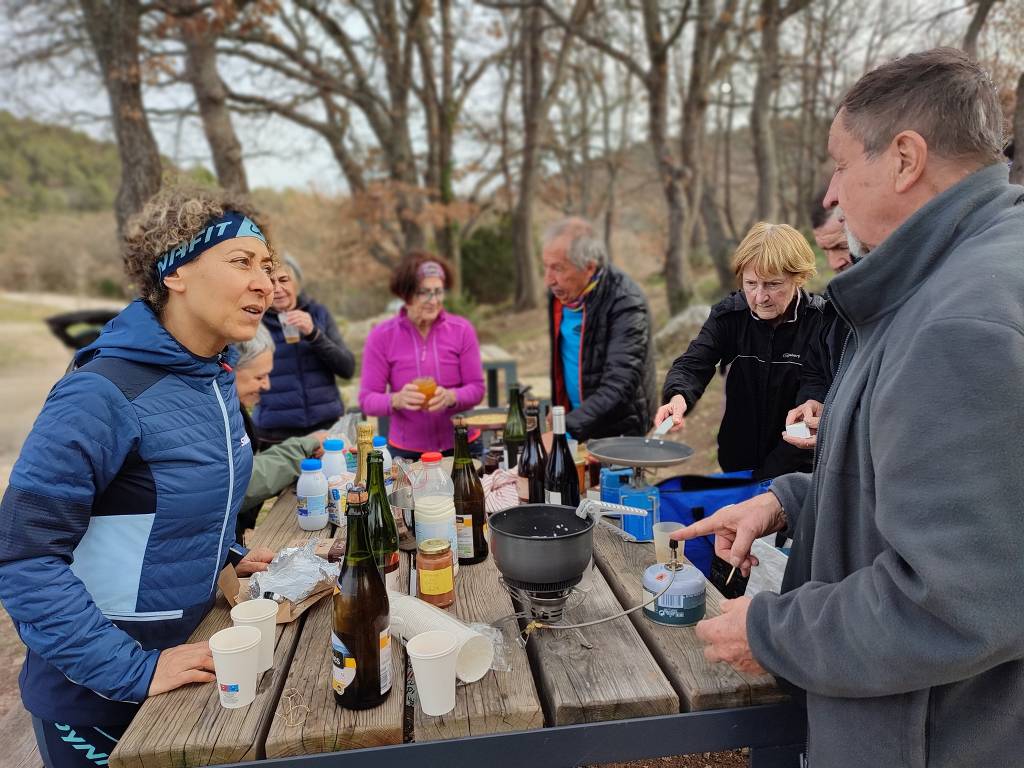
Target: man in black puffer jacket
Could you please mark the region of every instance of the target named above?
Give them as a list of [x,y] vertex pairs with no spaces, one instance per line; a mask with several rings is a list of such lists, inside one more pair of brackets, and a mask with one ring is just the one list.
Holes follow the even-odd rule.
[[568,218],[553,225],[546,231],[542,255],[549,294],[549,335],[551,350],[552,404],[565,406],[567,432],[578,441],[621,435],[643,435],[649,430],[657,395],[648,302],[639,286],[621,271],[608,264],[606,248],[591,224],[580,218]]

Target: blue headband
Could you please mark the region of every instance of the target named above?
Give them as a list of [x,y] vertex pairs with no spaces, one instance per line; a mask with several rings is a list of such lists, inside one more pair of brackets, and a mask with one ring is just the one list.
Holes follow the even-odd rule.
[[266,239],[254,222],[242,214],[235,211],[226,211],[221,216],[210,220],[191,240],[183,242],[164,253],[155,265],[159,281],[173,273],[182,265],[195,259],[207,250],[227,240],[242,237],[254,237],[266,244]]

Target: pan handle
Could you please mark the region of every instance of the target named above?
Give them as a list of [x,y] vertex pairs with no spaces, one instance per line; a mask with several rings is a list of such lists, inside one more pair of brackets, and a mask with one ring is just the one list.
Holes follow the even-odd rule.
[[592,517],[596,520],[605,514],[610,513],[615,513],[645,517],[649,514],[646,510],[624,505],[590,499],[583,499],[576,511],[577,516],[581,518]]

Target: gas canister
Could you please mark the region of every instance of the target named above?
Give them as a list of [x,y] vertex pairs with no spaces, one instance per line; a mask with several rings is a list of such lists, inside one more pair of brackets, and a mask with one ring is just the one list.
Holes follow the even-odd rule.
[[705,578],[697,568],[689,564],[677,563],[656,564],[646,568],[643,579],[644,601],[649,601],[664,590],[671,580],[671,584],[656,602],[644,606],[643,613],[650,620],[656,623],[672,626],[690,626],[701,620],[705,614]]

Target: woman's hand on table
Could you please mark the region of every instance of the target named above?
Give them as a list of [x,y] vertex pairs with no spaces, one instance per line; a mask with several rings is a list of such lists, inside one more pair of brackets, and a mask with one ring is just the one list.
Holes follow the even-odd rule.
[[436,412],[449,409],[454,407],[456,403],[456,396],[454,391],[438,386],[435,391],[434,395],[428,403],[426,408],[430,412]]
[[148,693],[150,697],[173,690],[190,683],[202,683],[215,681],[213,658],[207,641],[180,645],[165,650],[160,653]]
[[312,318],[310,314],[302,310],[295,309],[287,312],[286,317],[287,323],[298,328],[302,336],[308,336],[312,334],[315,328]]
[[392,410],[396,411],[401,410],[421,410],[426,399],[424,395],[413,383],[407,383],[402,389],[392,394],[391,399]]
[[257,572],[266,571],[269,564],[277,554],[274,551],[263,547],[253,547],[249,551],[236,567],[236,572],[239,577],[247,577]]

